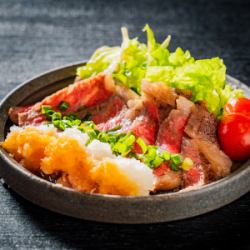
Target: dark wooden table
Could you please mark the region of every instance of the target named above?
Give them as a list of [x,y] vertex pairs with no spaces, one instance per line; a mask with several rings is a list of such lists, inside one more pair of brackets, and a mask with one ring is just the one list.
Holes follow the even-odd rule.
[[[223,58],[228,68],[228,73],[249,84],[250,84],[250,32],[249,28],[250,20],[250,4],[246,1],[178,1],[98,1],[94,0],[84,1],[20,1],[0,0],[0,98],[7,94],[11,89],[25,80],[52,68],[88,58],[94,49],[103,44],[112,45],[119,44],[121,40],[120,28],[123,24],[128,27],[132,36],[138,35],[144,40],[141,30],[145,23],[151,24],[155,31],[158,39],[162,40],[167,33],[172,35],[171,49],[178,45],[191,51],[196,58],[219,56]],[[97,223],[79,220],[59,215],[35,206],[1,185],[0,190],[0,249],[76,249],[125,249],[129,248],[136,249],[168,249],[179,248],[188,249],[195,246],[201,249],[219,249],[227,246],[231,249],[250,249],[250,193],[224,208],[202,216],[178,222],[149,225],[114,225]]]

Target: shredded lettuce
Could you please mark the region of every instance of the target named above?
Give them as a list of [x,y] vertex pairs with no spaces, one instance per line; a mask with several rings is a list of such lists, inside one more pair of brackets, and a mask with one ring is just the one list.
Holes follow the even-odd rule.
[[153,31],[147,24],[143,30],[147,35],[147,44],[139,42],[137,38],[130,39],[126,28],[122,28],[122,34],[123,40],[120,47],[102,47],[96,50],[86,65],[77,69],[77,75],[83,79],[97,74],[103,71],[112,73],[115,80],[119,83],[131,89],[140,94],[141,90],[141,83],[143,78],[151,82],[163,82],[169,86],[174,87],[180,90],[188,90],[192,92],[192,100],[195,102],[202,101],[206,103],[208,110],[218,116],[222,115],[223,108],[229,99],[235,97],[243,96],[243,91],[238,89],[234,89],[226,83],[226,68],[222,59],[217,57],[209,59],[195,60],[191,55],[189,51],[184,51],[178,47],[173,53],[167,49],[171,39],[170,35],[161,43],[157,43]]

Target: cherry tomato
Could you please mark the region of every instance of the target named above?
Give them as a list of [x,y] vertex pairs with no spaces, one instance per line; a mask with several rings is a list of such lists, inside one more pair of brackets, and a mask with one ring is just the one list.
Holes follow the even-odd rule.
[[[243,161],[250,158],[250,118],[244,114],[236,113],[232,113],[230,114],[226,114],[222,119],[219,124],[218,129],[218,136],[222,150],[233,160]],[[236,107],[240,107],[237,104]],[[247,111],[249,112],[249,110],[245,110]]]
[[239,113],[243,114],[247,116],[250,116],[250,99],[245,98],[241,97],[243,98],[233,99],[232,99],[226,104],[224,110],[225,108],[226,113],[230,114],[231,113]]

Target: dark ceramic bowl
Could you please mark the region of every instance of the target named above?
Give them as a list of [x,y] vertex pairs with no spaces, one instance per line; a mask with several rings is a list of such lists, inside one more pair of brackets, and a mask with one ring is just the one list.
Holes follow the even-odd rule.
[[[0,175],[11,188],[26,199],[40,206],[62,214],[84,219],[97,221],[117,223],[150,223],[171,221],[191,217],[205,213],[226,205],[235,200],[250,190],[250,161],[240,165],[233,173],[226,177],[196,190],[183,192],[171,193],[139,197],[126,197],[81,193],[77,191],[51,183],[38,177],[31,173],[14,160],[1,147],[0,152]],[[3,141],[11,125],[12,125],[7,114],[8,110],[11,106],[15,106],[32,103],[61,88],[72,82],[75,76],[76,67],[85,63],[78,63],[48,72],[24,83],[11,92],[0,104],[0,141]],[[249,95],[250,91],[248,87],[237,80],[228,76],[227,80],[230,84],[240,86]]]

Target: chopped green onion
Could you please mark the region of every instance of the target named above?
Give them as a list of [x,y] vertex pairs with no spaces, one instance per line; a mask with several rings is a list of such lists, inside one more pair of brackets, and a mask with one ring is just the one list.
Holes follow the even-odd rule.
[[71,128],[73,125],[72,121],[68,120],[62,120],[62,121],[66,126]]
[[79,126],[81,124],[81,120],[79,119],[77,119],[73,121],[72,124],[74,126]]
[[120,129],[121,129],[121,125],[118,125],[113,128],[107,131],[107,132],[111,132],[116,131]]
[[171,159],[175,165],[179,165],[182,161],[182,160],[181,156],[177,154],[173,154],[172,156],[171,154]]
[[54,112],[51,107],[52,106],[42,106],[41,111],[41,113],[45,115],[47,119],[51,120],[51,114],[52,116]]
[[163,159],[167,161],[170,160],[171,156],[169,152],[166,151],[163,153],[162,154]]
[[156,151],[156,147],[154,146],[148,146],[148,150],[146,156],[145,154],[146,158],[147,158],[151,160],[153,160],[156,156],[157,152]]
[[54,112],[51,116],[52,121],[57,120],[61,120],[62,117],[61,113],[57,112]]
[[54,126],[61,130],[65,130],[65,126],[63,122],[60,120],[55,120],[53,123]]
[[113,146],[112,150],[116,153],[118,153],[122,155],[122,156],[126,156],[130,151],[130,150],[129,146],[126,145],[120,142],[118,142]]
[[164,161],[164,159],[158,155],[157,154],[155,158],[152,162],[152,165],[155,169],[156,168],[161,165]]
[[68,117],[68,119],[74,121],[72,120],[78,119],[80,118],[76,115],[77,114],[71,113],[65,117]]
[[142,152],[144,155],[147,151],[147,146],[143,139],[142,138],[138,138],[136,141],[136,142],[140,147],[142,151]]
[[69,107],[70,106],[69,103],[65,102],[66,101],[61,101],[58,106],[58,109],[61,111],[66,111]]
[[54,112],[51,107],[52,106],[42,106],[41,111],[42,114],[45,114],[49,112],[55,113]]
[[132,134],[128,136],[123,138],[122,139],[124,143],[125,144],[129,146],[132,146],[136,139],[134,135]]
[[193,162],[191,158],[186,157],[183,162],[181,166],[182,169],[186,171],[190,170],[193,166],[194,163]]
[[94,122],[92,121],[86,121],[84,124],[94,129],[96,128],[96,126]]
[[104,132],[100,132],[98,135],[97,139],[101,141],[102,142],[108,142],[109,138],[108,134]]
[[113,146],[112,149],[115,153],[118,153],[122,155],[123,156],[127,155],[131,150],[134,143],[136,139],[134,135],[130,133],[120,138],[119,139]]
[[170,162],[170,166],[171,170],[176,171],[180,170],[179,169],[178,167],[174,162]]

